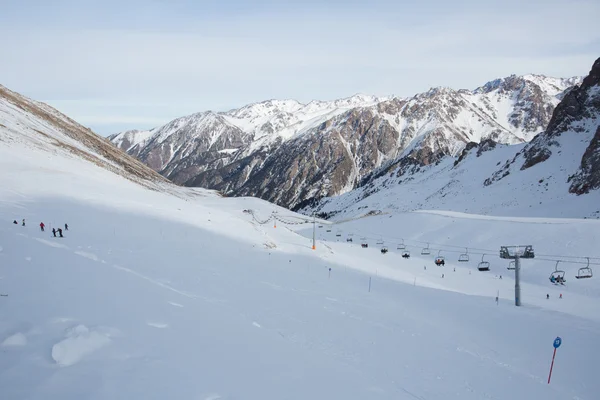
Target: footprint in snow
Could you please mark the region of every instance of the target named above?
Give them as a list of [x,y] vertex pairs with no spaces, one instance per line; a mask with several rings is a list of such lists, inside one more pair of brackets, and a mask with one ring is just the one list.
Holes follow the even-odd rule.
[[168,303],[173,306],[182,308],[185,307],[181,304],[175,302],[171,302],[169,301]]

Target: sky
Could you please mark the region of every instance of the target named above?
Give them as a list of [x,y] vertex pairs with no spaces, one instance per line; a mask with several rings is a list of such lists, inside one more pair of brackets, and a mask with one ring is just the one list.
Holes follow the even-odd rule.
[[47,103],[100,134],[106,135],[129,129],[149,129],[181,116],[205,110],[222,111],[269,99],[329,100],[363,94],[410,96],[436,86],[473,89],[495,78],[516,74],[536,73],[564,77],[587,74],[593,62],[600,54],[600,32],[597,28],[600,4],[597,0],[512,0],[496,1],[454,0],[389,1],[291,0],[223,1],[145,0],[96,1],[80,0],[0,0],[0,84],[27,96]]

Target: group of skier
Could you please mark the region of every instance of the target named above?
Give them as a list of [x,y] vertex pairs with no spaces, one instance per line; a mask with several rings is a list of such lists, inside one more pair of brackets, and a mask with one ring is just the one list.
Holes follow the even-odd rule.
[[[64,237],[63,234],[63,229],[61,228],[55,229],[57,228],[53,228],[52,231],[54,237],[57,237],[57,232],[60,238]],[[45,230],[45,224],[41,221],[39,225],[42,232],[46,231]],[[64,230],[67,231],[68,229],[68,225],[66,222],[64,225]],[[23,218],[21,226],[26,226],[25,219],[24,220]],[[13,224],[18,225],[18,224],[17,220],[13,220]]]

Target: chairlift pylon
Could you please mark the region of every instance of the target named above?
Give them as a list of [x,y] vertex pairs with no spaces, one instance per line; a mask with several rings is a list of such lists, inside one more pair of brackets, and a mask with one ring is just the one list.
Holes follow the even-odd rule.
[[489,271],[490,269],[490,264],[488,261],[484,261],[485,254],[482,254],[482,258],[480,263],[478,265],[478,270],[481,271]]
[[458,261],[461,262],[468,262],[469,260],[468,248],[466,248],[465,251],[465,253],[459,255],[459,257]]
[[589,278],[593,277],[593,272],[591,268],[589,266],[589,257],[586,257],[587,261],[587,266],[579,269],[577,274],[576,277],[578,279]]
[[430,255],[429,243],[428,242],[426,247],[422,249],[421,254],[422,255]]

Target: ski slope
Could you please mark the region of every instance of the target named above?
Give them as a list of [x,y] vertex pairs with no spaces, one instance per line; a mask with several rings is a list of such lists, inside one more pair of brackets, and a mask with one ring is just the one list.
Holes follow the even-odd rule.
[[[17,142],[0,146],[0,291],[0,343],[0,390],[2,399],[322,399],[595,399],[600,390],[594,367],[600,357],[600,285],[597,278],[576,282],[567,274],[567,287],[554,287],[547,280],[551,267],[537,260],[523,262],[523,308],[512,307],[512,282],[507,270],[494,261],[490,273],[478,273],[475,255],[467,265],[456,265],[449,252],[445,268],[435,267],[432,257],[417,256],[420,241],[496,249],[499,243],[525,241],[534,245],[538,254],[591,254],[598,239],[598,225],[583,220],[549,221],[496,220],[452,214],[416,212],[354,219],[334,224],[319,220],[316,251],[311,249],[312,224],[284,224],[302,217],[255,198],[223,198],[210,191],[156,185],[153,191],[69,154]],[[554,337],[562,337],[550,386],[546,383]],[[401,258],[393,238],[404,238],[414,256],[408,261]],[[257,219],[267,220],[275,210],[281,221],[259,224],[244,209],[252,209]],[[64,239],[54,238],[48,230],[69,223]],[[383,256],[374,242],[382,238],[391,250]],[[368,236],[370,248],[360,248],[360,235]],[[45,222],[47,232],[41,232],[37,224]],[[26,226],[11,224],[25,218]],[[344,241],[353,232],[352,245]]]

